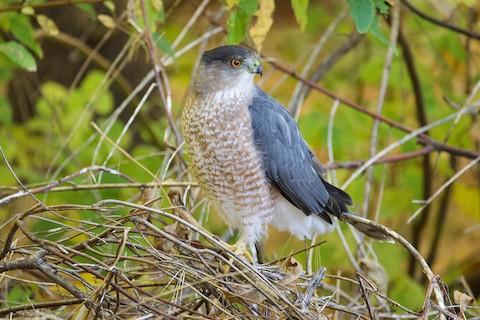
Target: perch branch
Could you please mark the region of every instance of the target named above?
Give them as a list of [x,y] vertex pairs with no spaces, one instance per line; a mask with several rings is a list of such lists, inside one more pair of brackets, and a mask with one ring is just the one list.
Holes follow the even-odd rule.
[[439,305],[443,309],[445,309],[445,301],[439,282],[438,276],[434,274],[425,260],[415,247],[414,247],[404,238],[399,234],[389,228],[365,218],[353,214],[347,213],[342,214],[342,219],[343,219],[350,223],[357,224],[363,224],[384,234],[386,238],[393,239],[397,242],[401,244],[415,259],[420,266],[423,272],[426,276],[429,282],[432,284],[435,297]]
[[46,262],[43,258],[46,252],[45,250],[40,250],[29,258],[19,259],[12,261],[0,262],[0,273],[15,270],[35,269],[41,271],[48,279],[62,287],[67,291],[72,294],[75,298],[83,300],[88,308],[92,308],[93,306],[92,302],[88,301],[85,295],[77,288],[72,284],[62,277],[56,274],[55,270]]

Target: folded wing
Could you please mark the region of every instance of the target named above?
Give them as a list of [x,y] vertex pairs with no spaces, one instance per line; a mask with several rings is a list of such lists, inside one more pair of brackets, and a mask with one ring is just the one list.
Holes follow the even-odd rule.
[[322,177],[322,169],[318,162],[301,135],[295,122],[288,111],[259,88],[256,88],[256,92],[249,108],[251,115],[256,147],[263,156],[263,162],[266,175],[272,185],[289,201],[307,215],[316,214],[326,221],[332,223],[329,213],[339,217],[343,212],[347,212],[347,206],[352,204],[351,198],[343,191],[326,182]]

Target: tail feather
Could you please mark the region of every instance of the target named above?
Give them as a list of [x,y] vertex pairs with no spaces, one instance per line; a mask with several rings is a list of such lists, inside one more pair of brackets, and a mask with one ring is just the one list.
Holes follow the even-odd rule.
[[353,203],[352,199],[347,193],[340,189],[330,184],[322,179],[328,193],[329,193],[330,197],[327,203],[327,211],[332,214],[340,218],[344,212],[348,212],[347,207],[352,205]]
[[330,195],[335,201],[341,205],[348,206],[352,206],[353,202],[351,198],[347,193],[340,189],[330,184],[324,180],[322,179],[323,182],[327,190]]
[[326,206],[326,211],[334,215],[353,226],[359,231],[372,238],[378,240],[390,242],[395,242],[395,239],[391,235],[386,232],[386,228],[376,223],[362,217],[360,217],[350,212],[347,207],[353,204],[351,197],[344,191],[330,184],[322,179],[327,191],[331,195]]

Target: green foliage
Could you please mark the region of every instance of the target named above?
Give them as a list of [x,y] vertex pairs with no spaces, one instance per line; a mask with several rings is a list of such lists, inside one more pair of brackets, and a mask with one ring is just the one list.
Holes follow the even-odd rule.
[[7,298],[6,296],[7,305],[12,306],[20,304],[27,303],[29,300],[30,295],[32,294],[32,290],[28,287],[20,285],[15,285],[12,289],[8,291]]
[[[4,98],[0,99],[0,114],[2,118],[0,128],[0,135],[7,141],[15,141],[15,143],[6,143],[2,145],[7,156],[11,161],[16,163],[16,169],[19,174],[28,177],[27,182],[34,182],[44,180],[44,171],[59,147],[63,145],[63,135],[71,128],[75,127],[79,119],[83,119],[84,125],[78,126],[71,140],[71,147],[76,148],[82,145],[92,132],[89,122],[96,116],[106,115],[110,113],[113,107],[113,98],[110,92],[103,89],[101,84],[104,80],[105,73],[94,70],[88,74],[76,90],[70,91],[61,84],[54,82],[45,82],[40,89],[42,95],[36,104],[36,115],[22,123],[11,123],[11,108]],[[82,152],[79,158],[83,165],[88,165],[95,147],[91,146]],[[100,155],[104,155],[109,150],[101,150]],[[11,174],[5,174],[3,179],[7,179]],[[38,148],[46,144],[50,148]],[[120,129],[113,132],[119,135]],[[127,133],[126,142],[130,138]],[[15,147],[21,144],[21,148]]]
[[375,15],[375,3],[371,0],[347,0],[350,8],[350,13],[355,23],[356,28],[359,33],[365,33],[369,31],[374,19]]
[[36,71],[37,68],[35,60],[33,57],[25,47],[19,43],[14,41],[7,41],[9,42],[0,43],[0,53],[3,53],[7,58],[20,67],[25,69],[28,71]]
[[357,32],[362,33],[369,33],[373,35],[376,39],[385,44],[390,46],[392,45],[388,39],[380,30],[380,23],[378,18],[376,14],[377,10],[381,14],[386,15],[389,11],[389,5],[383,0],[347,0],[350,9],[350,13],[354,21]]
[[309,0],[291,0],[291,2],[296,19],[300,26],[302,31],[304,31],[306,27],[308,20],[307,16]]
[[155,44],[161,51],[165,53],[169,56],[173,58],[174,58],[175,54],[171,47],[170,43],[168,41],[165,37],[161,35],[157,32],[154,32],[152,36]]
[[228,33],[227,42],[230,44],[235,44],[239,43],[244,39],[251,20],[258,6],[258,0],[239,0],[235,3],[234,8],[231,12],[227,22],[227,29]]
[[384,15],[388,14],[389,12],[390,7],[389,6],[386,2],[386,0],[374,0],[375,6],[380,13]]
[[12,109],[8,100],[3,97],[0,97],[0,125],[7,125],[11,124],[12,120]]
[[14,12],[8,12],[0,13],[0,29],[12,35],[7,38],[14,38],[8,41],[0,38],[0,81],[5,80],[9,80],[12,71],[17,68],[21,68],[31,72],[36,71],[37,65],[34,57],[29,50],[29,49],[40,58],[44,56],[41,48],[35,37],[35,31],[32,25],[31,18],[34,17],[34,10],[30,7],[26,7],[20,13]]
[[403,276],[396,279],[392,288],[389,293],[392,299],[400,303],[401,305],[406,306],[414,310],[419,310],[422,305],[424,297],[424,289],[419,283],[412,279],[407,276]]
[[41,48],[37,41],[34,38],[34,30],[31,24],[30,20],[27,16],[20,14],[15,13],[10,15],[9,23],[11,27],[11,31],[16,38],[34,52],[39,58],[43,58],[43,53]]
[[380,24],[379,20],[377,16],[375,16],[373,20],[369,31],[372,36],[382,43],[389,46],[393,46],[392,45],[389,40],[382,32],[380,28]]

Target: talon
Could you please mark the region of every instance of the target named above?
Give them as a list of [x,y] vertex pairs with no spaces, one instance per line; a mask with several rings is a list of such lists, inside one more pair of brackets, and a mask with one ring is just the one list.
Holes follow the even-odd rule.
[[[232,245],[228,244],[226,244],[226,246],[230,252],[236,255],[237,257],[245,262],[253,264],[257,262],[255,252],[252,251],[253,255],[248,251],[246,242],[242,240],[239,240],[238,242]],[[224,272],[229,272],[230,270],[230,266],[226,265],[224,269]],[[234,260],[232,256],[229,260],[229,264],[232,264]]]

